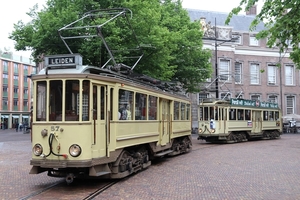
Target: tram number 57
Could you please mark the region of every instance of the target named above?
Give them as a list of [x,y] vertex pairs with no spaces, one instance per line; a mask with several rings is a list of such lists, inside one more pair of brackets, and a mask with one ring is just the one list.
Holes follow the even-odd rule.
[[58,131],[60,126],[51,126],[51,131]]

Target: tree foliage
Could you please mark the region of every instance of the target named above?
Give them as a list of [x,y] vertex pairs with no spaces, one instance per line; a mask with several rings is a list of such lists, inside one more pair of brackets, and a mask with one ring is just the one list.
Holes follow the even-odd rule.
[[[299,69],[300,67],[300,52],[299,48],[300,40],[300,28],[299,24],[300,12],[300,0],[265,0],[262,8],[259,14],[255,18],[250,26],[250,30],[255,30],[255,27],[261,22],[265,22],[266,29],[259,32],[256,36],[259,39],[264,38],[268,38],[267,45],[271,47],[277,46],[280,50],[281,54],[282,53],[286,52],[289,46],[292,46],[292,52],[290,53],[290,57]],[[248,11],[252,6],[256,4],[259,0],[241,0],[241,1],[238,7],[232,9],[225,23],[228,24],[233,14],[238,14],[242,9],[242,7],[245,7],[245,11]]]
[[[43,55],[63,54],[70,53],[58,35],[58,30],[70,23],[82,17],[84,13],[92,10],[112,8],[127,8],[132,11],[133,17],[129,19],[130,23],[138,42],[137,45],[142,47],[144,55],[134,70],[139,73],[142,73],[163,80],[180,81],[189,92],[198,91],[198,85],[211,75],[212,71],[209,61],[211,54],[209,50],[203,50],[202,37],[202,33],[200,30],[199,23],[190,21],[187,11],[183,9],[180,0],[165,0],[163,1],[155,0],[48,0],[46,5],[41,11],[37,12],[38,7],[36,6],[27,13],[32,19],[30,23],[25,24],[21,21],[14,25],[14,30],[9,37],[17,42],[15,45],[16,50],[31,50],[33,56],[36,61]],[[75,49],[73,53],[80,53],[83,57],[85,64],[97,66],[101,66],[108,56],[101,41],[94,38],[88,40],[70,41],[70,48]],[[119,20],[115,20],[104,26],[105,39],[112,48],[125,51],[135,45],[132,41],[127,39],[132,36],[132,32],[125,30],[126,22]],[[101,19],[96,19],[94,23],[99,23]],[[122,61],[122,57],[118,58]]]

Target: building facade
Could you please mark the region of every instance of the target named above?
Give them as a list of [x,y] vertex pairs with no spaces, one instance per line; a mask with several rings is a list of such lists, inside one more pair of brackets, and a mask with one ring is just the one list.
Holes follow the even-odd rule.
[[[278,103],[284,115],[293,113],[300,114],[300,73],[289,57],[289,49],[284,53],[279,53],[279,48],[275,47],[270,49],[267,45],[267,39],[257,40],[254,35],[265,28],[263,22],[257,26],[255,31],[249,31],[249,27],[256,14],[256,7],[254,7],[245,15],[241,15],[233,16],[229,25],[225,26],[225,21],[229,13],[224,13],[207,11],[190,9],[187,10],[192,21],[199,21],[200,24],[205,24],[202,28],[204,32],[204,36],[203,40],[204,48],[211,49],[213,55],[211,60],[213,71],[212,77],[201,85],[201,92],[192,96],[198,105],[202,98],[215,98],[219,99],[240,98],[265,101]],[[197,126],[195,121],[193,127]]]
[[1,90],[0,97],[2,103],[0,105],[0,109],[1,129],[15,128],[16,124],[22,123],[25,124],[29,123],[30,117],[32,89],[32,84],[30,79],[28,76],[35,73],[35,64],[30,59],[15,55],[11,53],[0,53],[0,70],[2,77],[0,81],[0,86]]

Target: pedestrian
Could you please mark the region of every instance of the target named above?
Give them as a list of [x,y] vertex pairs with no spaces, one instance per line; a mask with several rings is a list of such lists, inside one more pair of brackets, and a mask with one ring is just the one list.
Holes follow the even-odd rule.
[[19,125],[19,130],[22,131],[23,126],[21,121]]
[[19,124],[17,122],[15,126],[16,128],[16,132],[18,132]]

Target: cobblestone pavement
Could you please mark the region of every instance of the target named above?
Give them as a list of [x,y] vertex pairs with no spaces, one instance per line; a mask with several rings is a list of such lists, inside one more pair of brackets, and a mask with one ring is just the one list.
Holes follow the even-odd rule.
[[[264,140],[233,144],[218,145],[210,144],[196,140],[196,135],[193,135],[193,151],[187,154],[178,156],[171,158],[165,158],[159,162],[155,162],[148,169],[134,175],[127,179],[122,180],[99,195],[96,199],[121,200],[166,200],[170,199],[209,200],[213,199],[222,200],[260,200],[293,200],[300,199],[300,134],[284,134],[281,139],[275,140]],[[29,163],[31,153],[30,138],[29,134],[24,134],[19,141],[13,141],[8,139],[5,143],[3,134],[9,134],[0,130],[0,200],[22,199],[22,197],[56,183],[60,179],[48,177],[45,173],[38,175],[29,175],[28,173],[31,167]],[[54,199],[68,199],[68,197],[60,197],[56,194]],[[19,137],[18,133],[12,133],[11,137]]]

